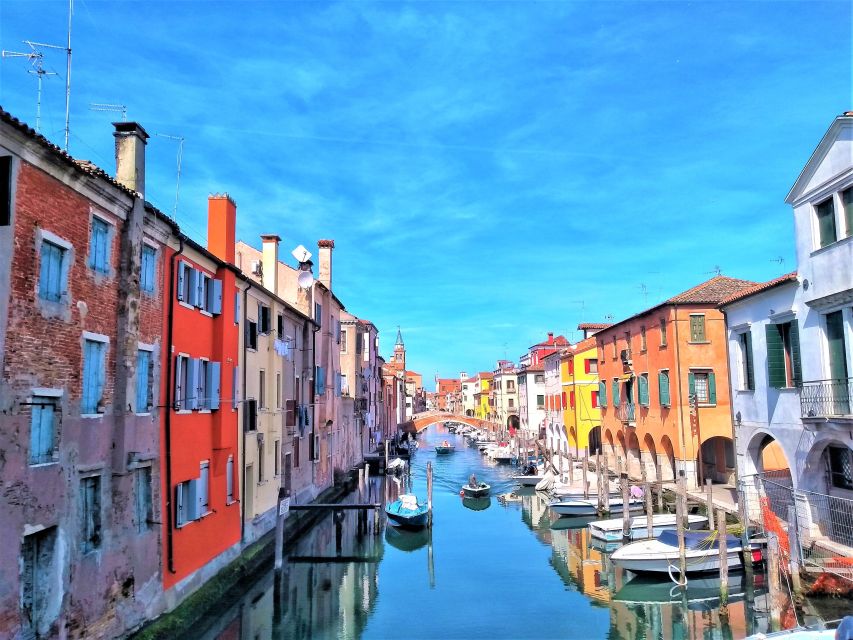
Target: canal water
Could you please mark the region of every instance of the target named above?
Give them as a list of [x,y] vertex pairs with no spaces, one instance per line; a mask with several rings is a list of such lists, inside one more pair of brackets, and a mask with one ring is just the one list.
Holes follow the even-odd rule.
[[[742,574],[732,574],[728,610],[721,616],[718,597],[719,579],[694,579],[684,594],[667,579],[649,580],[616,571],[604,550],[597,549],[586,529],[569,519],[555,519],[540,496],[531,491],[513,493],[515,466],[492,464],[462,439],[436,425],[421,433],[407,488],[392,479],[372,478],[363,495],[351,494],[348,501],[381,502],[407,489],[426,499],[426,463],[431,460],[434,470],[434,524],[431,531],[405,532],[383,524],[378,536],[356,511],[347,511],[340,523],[330,514],[287,551],[286,569],[276,589],[272,570],[226,599],[193,637],[208,640],[240,640],[349,638],[517,638],[521,639],[572,638],[588,640],[674,639],[735,640],[769,628],[764,575],[757,575],[754,584],[745,585]],[[460,498],[459,490],[472,472],[492,486],[492,498],[477,501]],[[455,443],[455,453],[437,456],[433,447],[445,439]]]

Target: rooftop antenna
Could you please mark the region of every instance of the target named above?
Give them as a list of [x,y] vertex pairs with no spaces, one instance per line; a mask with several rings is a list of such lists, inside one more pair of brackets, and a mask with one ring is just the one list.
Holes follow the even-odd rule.
[[607,321],[612,322],[614,318],[614,315],[611,313],[604,315],[604,319]]
[[121,113],[122,121],[127,121],[127,109],[126,105],[118,104],[96,103],[90,103],[88,108],[92,111],[111,112]]
[[707,272],[704,273],[706,274],[713,274],[717,276],[721,275],[721,267],[718,265],[714,265],[714,266],[711,271]]
[[775,258],[773,258],[769,261],[772,262],[780,264],[780,266],[784,264],[785,260],[783,256],[779,256]]
[[154,133],[155,136],[179,142],[178,143],[177,162],[177,169],[176,190],[175,201],[173,209],[173,219],[177,221],[177,211],[179,199],[180,180],[182,167],[182,155],[185,138],[181,136],[176,136],[160,133]]
[[40,115],[43,77],[47,75],[58,75],[57,73],[43,69],[43,61],[44,55],[34,47],[32,43],[27,42],[30,46],[32,50],[28,53],[4,50],[0,51],[0,57],[5,58],[27,58],[30,62],[32,67],[28,73],[37,75],[37,104],[35,124],[35,128],[36,132],[40,132]]
[[639,285],[639,289],[641,290],[642,294],[644,297],[644,306],[647,305],[648,292],[648,288],[646,284],[641,282]]

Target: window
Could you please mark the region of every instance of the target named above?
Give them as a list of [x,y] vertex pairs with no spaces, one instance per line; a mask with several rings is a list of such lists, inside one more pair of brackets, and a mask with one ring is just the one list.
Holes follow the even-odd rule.
[[40,260],[40,270],[39,295],[41,299],[52,302],[61,302],[66,292],[66,268],[67,250],[49,241],[45,240],[41,243]]
[[280,459],[281,453],[279,440],[274,440],[274,475],[277,477],[281,475],[281,468]]
[[544,395],[537,395],[537,408],[541,408],[540,409],[544,408],[545,401],[544,400]]
[[624,334],[625,338],[625,342],[627,354],[629,359],[631,356],[632,351],[631,342],[631,333],[629,332],[625,332]]
[[819,247],[824,247],[837,241],[834,201],[831,197],[815,207],[817,219],[819,242]]
[[[853,236],[853,186],[841,192],[842,205],[844,209],[844,217],[846,229],[846,237]],[[0,197],[2,197],[2,186],[0,186]],[[2,201],[0,201],[0,207],[2,207]],[[0,217],[2,217],[2,213],[0,213]]]
[[153,293],[155,288],[156,260],[156,249],[143,243],[142,247],[141,262],[140,285],[142,291],[149,293]]
[[534,382],[537,383],[544,383],[544,375],[542,374],[535,374],[534,378]]
[[284,316],[281,314],[277,314],[277,335],[280,339],[284,337]]
[[153,520],[152,506],[151,481],[151,467],[142,467],[135,470],[134,475],[135,493],[135,514],[136,518],[137,532],[141,533],[147,531]]
[[342,337],[341,339],[342,327],[341,322],[338,320],[336,323],[336,341],[339,346],[341,343]]
[[789,388],[799,385],[801,381],[800,350],[797,320],[784,323],[766,325],[767,356],[769,385],[774,388]]
[[514,408],[514,400],[513,398],[509,398],[508,401],[508,408]]
[[670,389],[669,372],[664,370],[659,372],[658,378],[659,384],[659,398],[661,406],[669,407],[671,403],[670,396]]
[[660,346],[664,347],[667,346],[667,332],[666,319],[661,317],[659,324],[660,338]]
[[258,302],[258,333],[265,335],[269,334],[271,331],[271,311],[269,307]]
[[241,317],[240,316],[240,298],[241,294],[238,290],[234,295],[234,324],[239,325]]
[[36,637],[36,631],[45,626],[49,621],[51,605],[51,596],[56,585],[61,581],[59,564],[56,551],[57,527],[53,526],[25,536],[21,548],[21,584],[20,588],[21,608],[26,627],[23,637]]
[[195,488],[195,481],[191,480],[176,484],[175,491],[175,524],[176,528],[180,528],[189,522],[196,519],[195,508],[193,500],[193,495]]
[[314,316],[315,322],[318,326],[322,326],[322,305],[319,303],[315,303]]
[[265,387],[265,371],[261,369],[259,372],[258,407],[262,410],[266,408]]
[[350,395],[350,391],[349,389],[347,375],[342,373],[340,376],[341,393],[344,395]]
[[599,391],[594,390],[592,391],[591,392],[591,408],[599,408]]
[[101,512],[100,475],[81,478],[80,490],[81,542],[83,553],[89,553],[99,548],[101,544]]
[[741,390],[754,390],[755,388],[751,332],[740,333],[738,337],[740,349],[741,363]]
[[697,404],[716,404],[716,397],[715,374],[709,371],[693,371],[688,374],[688,384],[690,396],[695,396]]
[[705,316],[701,314],[690,314],[690,342],[706,342],[705,321]]
[[194,304],[197,290],[196,281],[196,271],[187,263],[181,262],[178,271],[177,278],[178,276],[177,299],[190,305]]
[[325,369],[320,366],[315,366],[315,395],[323,395],[325,392]]
[[585,371],[586,374],[598,374],[598,361],[595,359],[587,359],[584,361]]
[[258,465],[258,485],[265,481],[264,472],[264,465],[265,449],[263,440],[259,437],[257,445]]
[[109,273],[109,245],[110,225],[97,217],[93,217],[91,227],[89,266],[96,271],[102,273]]
[[249,320],[246,327],[246,349],[257,350],[258,326],[256,322]]
[[294,465],[295,469],[300,467],[300,459],[301,457],[300,452],[301,442],[301,438],[297,436],[293,438],[293,442],[292,447],[293,447]]
[[200,517],[209,512],[209,461],[204,461],[200,463],[200,473],[197,485],[197,493],[198,507],[197,516]]
[[830,482],[832,487],[849,490],[853,490],[853,451],[847,447],[831,445],[827,447]]
[[341,332],[341,338],[340,343],[341,347],[340,349],[341,353],[347,353],[347,340],[348,332],[345,328]]
[[105,377],[105,359],[106,343],[100,341],[84,339],[84,353],[81,410],[81,414],[94,414],[104,412],[101,404],[103,393]]
[[205,410],[209,408],[208,384],[209,380],[209,362],[200,358],[197,362],[197,386],[196,398],[197,396],[196,408]]
[[192,407],[190,395],[189,391],[191,386],[193,361],[186,356],[178,355],[176,359],[174,398],[174,406],[175,410],[190,410]]
[[515,388],[515,381],[511,380],[507,380],[507,385],[506,387],[508,391],[510,390],[514,390]]
[[233,455],[229,455],[226,464],[226,502],[229,504],[234,502],[234,459]]
[[231,401],[232,409],[237,410],[239,403],[239,388],[240,390],[239,383],[240,377],[239,370],[239,366],[234,366],[232,369],[232,376]]
[[0,159],[0,226],[9,226],[11,223],[11,201],[12,179],[12,157],[3,155]]
[[144,413],[149,411],[152,405],[153,385],[153,372],[151,364],[151,360],[152,352],[147,350],[138,350],[137,355],[136,378],[136,403],[135,405],[137,413]]
[[[571,408],[574,409],[575,407],[575,392],[574,390],[570,392],[569,397],[569,403]],[[565,397],[563,398],[564,406],[565,408]]]
[[574,360],[573,358],[568,360],[568,368],[567,366],[568,371],[568,375],[574,375]]
[[638,379],[638,388],[639,404],[645,407],[649,407],[649,391],[648,374],[643,372]]
[[617,340],[615,334],[612,338],[612,358],[617,358]]
[[611,385],[613,404],[615,408],[620,402],[620,393],[619,382],[618,378],[614,378]]
[[257,428],[257,399],[247,399],[244,404],[244,431],[255,431]]
[[282,406],[282,400],[281,393],[282,395],[281,380],[281,374],[277,372],[276,375],[276,408],[281,410]]
[[646,329],[644,325],[643,327],[642,325],[640,334],[641,342],[641,351],[646,351],[647,349]]
[[30,452],[29,458],[30,464],[42,464],[52,462],[54,458],[56,431],[55,406],[56,398],[40,396],[32,396],[31,417]]

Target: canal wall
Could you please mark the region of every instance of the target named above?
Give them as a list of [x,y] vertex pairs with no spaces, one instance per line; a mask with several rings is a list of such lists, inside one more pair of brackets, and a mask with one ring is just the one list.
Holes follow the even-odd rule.
[[[261,572],[268,570],[273,566],[275,550],[275,531],[271,530],[244,548],[242,553],[174,609],[147,623],[127,636],[131,640],[161,640],[185,637],[203,621],[231,590],[243,583],[249,583]],[[294,542],[324,516],[324,511],[291,511],[285,520],[284,538],[286,544]],[[354,487],[354,479],[351,475],[347,481],[338,486],[331,487],[317,496],[314,503],[332,503],[340,500],[351,492]]]

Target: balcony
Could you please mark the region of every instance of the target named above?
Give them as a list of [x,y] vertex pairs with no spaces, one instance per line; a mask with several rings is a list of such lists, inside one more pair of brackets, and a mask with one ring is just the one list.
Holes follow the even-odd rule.
[[853,420],[853,412],[851,412],[851,398],[853,398],[853,376],[845,379],[841,378],[828,380],[812,381],[803,382],[800,388],[801,417],[805,419],[816,418],[832,418],[841,417]]
[[622,403],[616,407],[616,414],[619,420],[625,423],[631,423],[635,422],[635,403]]

